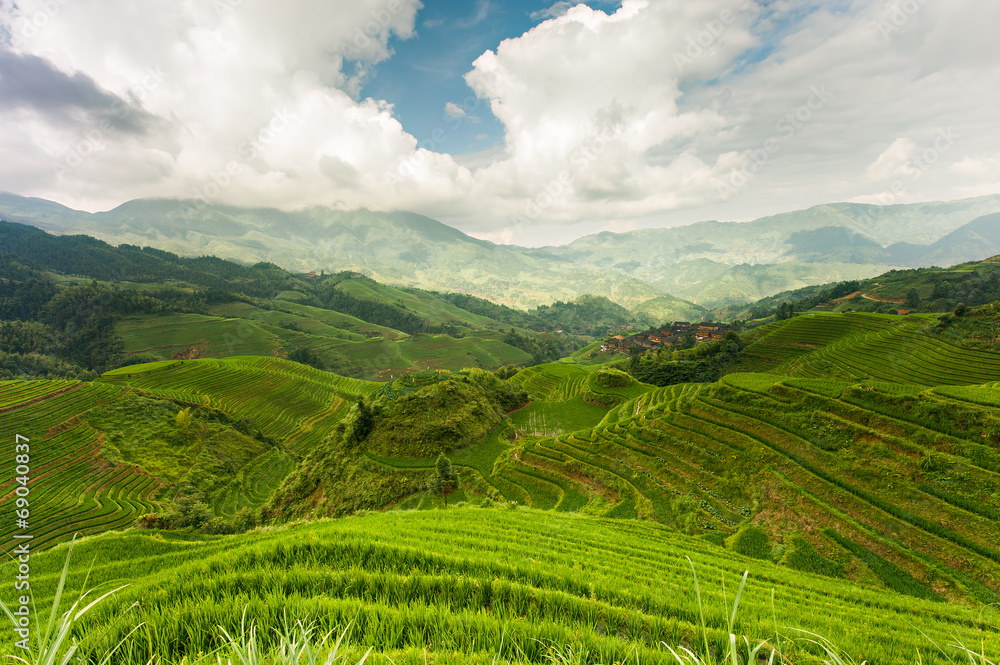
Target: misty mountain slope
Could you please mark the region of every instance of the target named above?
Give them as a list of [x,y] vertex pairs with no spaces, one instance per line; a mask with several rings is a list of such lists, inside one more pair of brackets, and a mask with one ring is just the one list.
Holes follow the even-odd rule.
[[572,299],[584,293],[603,295],[627,307],[662,294],[640,281],[581,267],[566,259],[536,258],[519,250],[479,240],[432,219],[408,212],[341,211],[318,207],[292,212],[263,208],[245,208],[166,199],[132,200],[110,211],[91,214],[72,210],[41,200],[4,194],[0,199],[0,217],[58,233],[85,233],[111,243],[154,247],[182,255],[211,255],[244,262],[268,261],[293,271],[326,271],[357,270],[379,281],[437,290],[467,292],[500,302],[524,307]]
[[895,257],[883,248],[899,243],[927,246],[982,215],[1000,212],[1000,196],[995,195],[957,201],[884,206],[850,203],[835,203],[762,218],[746,223],[707,221],[686,226],[661,229],[645,229],[617,234],[608,232],[586,236],[563,246],[527,250],[540,256],[563,258],[619,271],[642,280],[658,283],[671,265],[686,261],[707,260],[729,265],[771,263],[788,260],[895,265]]
[[[708,307],[744,303],[785,290],[837,280],[871,277],[889,268],[958,262],[981,257],[985,247],[994,247],[990,214],[1000,213],[1000,195],[955,201],[883,206],[849,203],[828,204],[742,223],[709,221],[681,227],[589,235],[563,246],[530,249],[481,241],[425,216],[407,212],[348,211],[317,207],[290,212],[269,208],[247,208],[168,199],[141,199],[127,202],[112,210],[93,214],[73,210],[49,201],[4,194],[0,196],[0,218],[33,225],[56,233],[85,233],[115,244],[151,246],[186,256],[212,255],[244,262],[268,261],[295,272],[356,270],[385,283],[452,292],[463,292],[523,308],[588,294],[602,295],[628,308],[667,294]],[[965,228],[972,220],[986,220]],[[671,306],[662,312],[682,310]]]
[[927,266],[931,265],[948,266],[972,259],[983,259],[1000,254],[1000,214],[996,213],[980,217],[959,228],[931,245],[920,258],[920,265]]

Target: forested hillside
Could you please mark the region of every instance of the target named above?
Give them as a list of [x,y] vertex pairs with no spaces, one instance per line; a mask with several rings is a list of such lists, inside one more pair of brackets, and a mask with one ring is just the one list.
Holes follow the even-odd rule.
[[382,285],[352,272],[316,275],[292,274],[272,264],[243,265],[210,257],[183,258],[160,250],[123,245],[116,248],[87,236],[53,236],[24,225],[0,223],[3,240],[0,271],[5,291],[0,304],[0,375],[7,377],[45,376],[92,379],[105,370],[139,362],[180,357],[222,357],[248,354],[287,357],[352,376],[385,379],[412,368],[460,369],[465,366],[524,365],[555,360],[613,327],[639,322],[625,309],[601,297],[583,297],[572,303],[559,302],[525,312],[463,294],[441,294]]

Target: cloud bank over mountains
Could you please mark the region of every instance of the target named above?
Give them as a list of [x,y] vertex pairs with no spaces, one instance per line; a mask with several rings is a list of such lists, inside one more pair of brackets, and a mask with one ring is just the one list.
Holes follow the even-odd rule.
[[[527,244],[557,243],[596,230],[621,230],[713,218],[739,220],[837,199],[893,204],[995,193],[1000,185],[1000,133],[994,119],[1000,100],[1000,60],[990,31],[1000,23],[1000,5],[961,0],[946,3],[924,0],[833,2],[624,0],[618,8],[558,3],[538,15],[539,23],[468,63],[467,83],[481,107],[472,114],[450,100],[440,100],[448,121],[428,136],[413,136],[393,113],[392,101],[361,97],[363,85],[393,53],[393,40],[419,38],[421,4],[415,0],[363,0],[323,3],[234,0],[130,3],[119,0],[27,0],[0,5],[0,188],[89,210],[105,209],[138,197],[200,198],[217,203],[296,209],[314,205],[420,212],[490,240]],[[504,126],[503,142],[487,155],[449,155],[450,123],[469,122],[488,108]]]

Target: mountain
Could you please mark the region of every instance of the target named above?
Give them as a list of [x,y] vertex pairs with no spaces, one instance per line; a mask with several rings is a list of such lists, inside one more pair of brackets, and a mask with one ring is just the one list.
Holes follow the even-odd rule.
[[589,296],[523,311],[464,294],[446,294],[386,285],[352,272],[315,275],[294,274],[267,262],[249,266],[211,257],[185,258],[160,250],[126,245],[114,247],[86,235],[57,236],[24,224],[0,222],[0,377],[93,378],[97,373],[128,364],[155,360],[260,356],[285,357],[353,377],[385,379],[419,367],[457,370],[467,367],[493,368],[555,360],[617,328],[649,325],[660,321],[627,310],[601,296]]
[[[890,271],[872,278],[810,286],[782,292],[763,298],[752,305],[733,308],[727,313],[733,318],[758,318],[775,311],[783,303],[791,303],[794,311],[851,312],[897,312],[950,313],[961,306],[978,307],[1000,299],[1000,264],[994,256],[984,260],[959,263],[948,268],[928,267]],[[996,221],[983,217],[942,240],[938,250],[942,256],[953,244],[977,242],[982,254],[991,251],[989,240],[998,234]],[[979,345],[980,341],[1000,339],[992,328],[968,335],[962,343]]]
[[[979,258],[990,241],[991,215],[1000,212],[1000,194],[957,201],[883,206],[839,202],[740,223],[709,221],[684,226],[585,236],[566,245],[530,249],[481,241],[432,219],[409,212],[346,211],[315,207],[293,212],[264,208],[247,208],[168,199],[132,200],[110,211],[91,214],[70,209],[50,201],[0,193],[0,218],[29,224],[57,233],[85,233],[110,242],[154,247],[187,256],[208,254],[244,262],[267,261],[296,272],[356,270],[384,283],[471,294],[523,308],[588,294],[601,295],[632,310],[646,301],[669,295],[688,301],[661,313],[689,318],[691,302],[711,308],[746,303],[784,290],[841,279],[860,279],[878,275],[890,267],[917,267],[932,262],[952,263]],[[985,216],[985,221],[962,231],[965,226]]]
[[[954,232],[967,239],[960,229],[980,217],[1000,211],[1000,196],[995,195],[957,201],[884,206],[850,203],[829,204],[741,223],[708,221],[675,228],[646,229],[622,233],[607,232],[586,236],[566,245],[526,250],[530,254],[555,260],[564,259],[637,278],[671,294],[710,307],[755,300],[754,294],[772,294],[781,281],[772,277],[785,273],[785,284],[818,284],[838,279],[875,277],[889,267],[916,267],[938,260],[947,265],[987,256],[989,251],[973,241],[942,240]],[[954,248],[954,252],[935,252],[935,241]],[[758,279],[747,280],[757,266],[765,266]],[[838,275],[825,280],[823,274]],[[838,264],[828,269],[823,264]],[[814,264],[811,269],[800,264]]]
[[149,246],[187,256],[208,255],[249,263],[267,261],[296,272],[356,270],[382,282],[440,290],[464,292],[503,303],[526,307],[574,298],[585,293],[605,296],[628,307],[662,294],[641,281],[578,266],[569,260],[543,259],[527,255],[518,248],[497,245],[471,237],[430,218],[407,212],[375,213],[365,210],[347,212],[323,208],[289,212],[274,209],[209,206],[196,201],[146,199],[130,201],[110,211],[91,214],[71,210],[48,201],[0,194],[0,218],[32,225],[56,233],[84,233],[114,244]]
[[967,261],[971,258],[987,258],[1000,253],[1000,214],[995,213],[977,218],[940,239],[928,247],[919,260],[919,265],[926,266],[934,265],[943,266],[951,265]]

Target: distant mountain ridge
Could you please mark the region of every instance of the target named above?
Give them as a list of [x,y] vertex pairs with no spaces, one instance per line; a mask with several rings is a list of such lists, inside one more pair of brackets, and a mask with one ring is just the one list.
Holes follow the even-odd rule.
[[247,262],[268,261],[293,271],[357,270],[383,282],[446,291],[464,292],[522,308],[573,298],[586,293],[605,296],[631,309],[668,294],[681,300],[661,302],[656,311],[686,319],[699,309],[746,303],[785,290],[844,279],[862,279],[880,274],[889,268],[958,263],[1000,253],[1000,194],[956,201],[883,206],[838,202],[741,223],[708,221],[680,227],[588,235],[563,246],[527,249],[479,240],[428,217],[408,212],[345,211],[316,207],[291,212],[265,208],[246,208],[172,199],[140,199],[124,203],[113,210],[90,214],[45,200],[0,193],[0,219],[28,224],[56,233],[85,233],[111,243],[150,246],[187,256],[210,255]]

